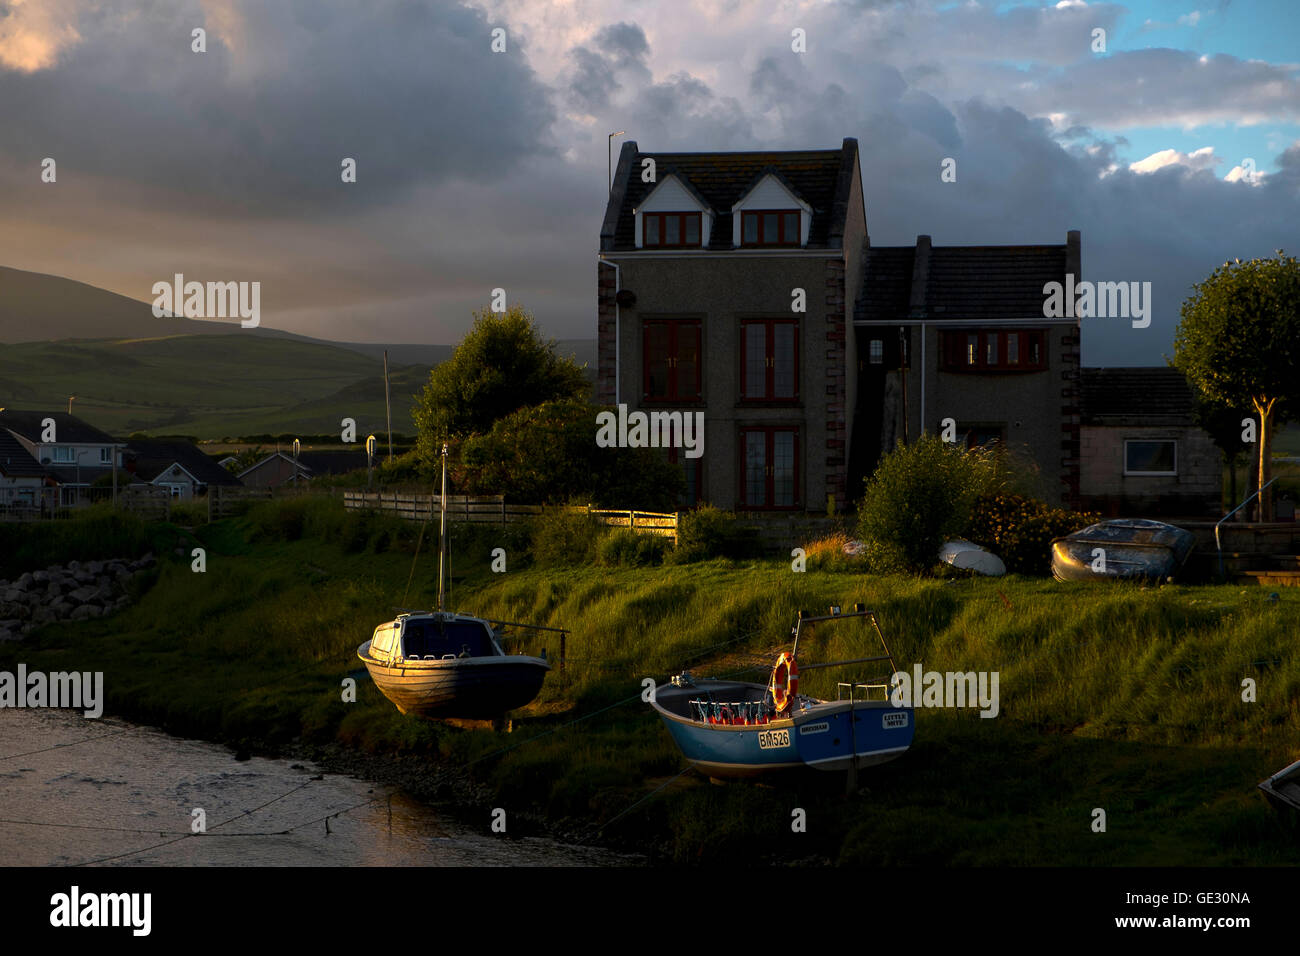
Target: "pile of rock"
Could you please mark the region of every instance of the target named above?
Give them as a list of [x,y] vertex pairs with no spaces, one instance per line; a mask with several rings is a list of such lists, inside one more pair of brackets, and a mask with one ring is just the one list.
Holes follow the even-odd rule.
[[65,566],[55,566],[23,574],[13,581],[0,580],[0,642],[20,639],[37,627],[60,620],[82,620],[104,616],[119,610],[129,602],[125,587],[131,578],[144,573],[157,562],[151,552],[138,560],[115,559],[106,561],[70,562]]

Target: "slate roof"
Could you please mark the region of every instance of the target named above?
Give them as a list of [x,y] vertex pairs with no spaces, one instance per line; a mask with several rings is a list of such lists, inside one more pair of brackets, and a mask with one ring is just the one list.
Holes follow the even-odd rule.
[[0,427],[0,473],[9,478],[26,477],[43,477],[46,471],[9,430]]
[[30,442],[41,443],[42,421],[49,417],[55,421],[57,444],[77,443],[82,444],[111,444],[116,441],[113,437],[78,418],[63,412],[5,409],[0,414],[0,427],[8,428]]
[[142,481],[152,481],[174,464],[179,464],[199,482],[205,485],[238,486],[242,484],[236,476],[219,465],[209,456],[190,442],[147,439],[133,439],[128,442],[124,456],[126,469]]
[[1183,374],[1175,367],[1086,368],[1081,368],[1081,422],[1088,425],[1129,426],[1186,426],[1194,424],[1193,412],[1194,404],[1193,394]]
[[813,209],[807,248],[840,248],[857,154],[857,140],[845,139],[841,148],[828,150],[683,153],[640,152],[634,140],[623,145],[601,232],[601,251],[635,251],[635,209],[658,183],[642,183],[640,177],[642,159],[654,158],[658,180],[670,170],[686,181],[690,190],[716,213],[709,241],[710,250],[732,249],[732,208],[764,174],[772,172]]
[[[869,247],[864,256],[861,294],[855,308],[855,320],[897,322],[908,320],[966,320],[1001,321],[1042,317],[1044,301],[1043,287],[1049,281],[1065,282],[1067,245],[967,246],[930,246],[924,259],[919,239],[917,246]],[[913,306],[913,276],[919,262],[926,268],[923,300],[917,308]]]

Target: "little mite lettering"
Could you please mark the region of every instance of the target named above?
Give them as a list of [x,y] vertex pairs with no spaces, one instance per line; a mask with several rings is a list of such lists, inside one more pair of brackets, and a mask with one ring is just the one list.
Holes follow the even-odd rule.
[[68,893],[55,893],[50,900],[52,908],[50,919],[51,926],[62,928],[89,927],[131,927],[135,936],[148,936],[151,931],[151,914],[152,902],[150,893],[82,893],[77,885],[73,885]]

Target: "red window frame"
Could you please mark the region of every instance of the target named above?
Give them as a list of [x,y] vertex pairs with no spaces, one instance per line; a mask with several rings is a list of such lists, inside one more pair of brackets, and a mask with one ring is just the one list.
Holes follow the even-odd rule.
[[[701,212],[643,212],[642,217],[642,248],[692,248],[702,246],[703,238],[702,229],[703,225]],[[666,242],[668,219],[677,220],[679,241],[675,243]],[[686,242],[687,224],[689,220],[694,220],[698,237],[695,242]],[[654,219],[658,228],[657,241],[653,242],[649,241],[650,233],[647,223]]]
[[[740,463],[738,473],[740,482],[739,499],[742,510],[761,511],[784,511],[797,510],[801,507],[800,488],[800,428],[796,426],[746,426],[739,429],[740,439],[738,445]],[[791,503],[778,505],[773,503],[776,496],[776,466],[774,461],[776,437],[780,433],[792,434]],[[763,500],[760,504],[751,499],[747,457],[749,444],[748,437],[753,434],[764,435]]]
[[[740,324],[740,401],[747,403],[787,403],[798,402],[800,397],[800,328],[798,319],[743,319]],[[793,326],[792,347],[793,388],[791,396],[776,396],[776,326]],[[766,330],[764,347],[763,390],[761,395],[749,395],[749,378],[748,329],[755,326],[764,326]]]
[[[702,324],[700,319],[645,319],[643,323],[643,356],[642,401],[649,403],[697,403],[702,401]],[[657,357],[652,353],[651,331],[656,328],[665,328],[667,332],[666,350],[663,358],[669,371],[678,369],[682,351],[683,337],[694,335],[695,371],[692,391],[688,390],[684,392],[680,389],[679,375],[674,371],[666,376],[665,387],[662,393],[652,394],[650,388],[652,379],[651,366]]]
[[[963,373],[1040,371],[1047,369],[1047,330],[987,329],[945,329],[943,337],[941,370],[949,372]],[[1017,362],[1009,362],[1009,344],[1013,340],[1016,346]]]
[[[799,209],[769,209],[765,210],[742,210],[741,246],[800,246],[801,240],[803,211]],[[777,239],[772,242],[764,239],[763,219],[764,215],[776,215]],[[745,238],[747,234],[746,225],[751,222],[755,223],[754,233],[756,238],[750,241]],[[793,229],[793,236],[787,235],[791,225],[788,220],[787,216],[794,216]]]

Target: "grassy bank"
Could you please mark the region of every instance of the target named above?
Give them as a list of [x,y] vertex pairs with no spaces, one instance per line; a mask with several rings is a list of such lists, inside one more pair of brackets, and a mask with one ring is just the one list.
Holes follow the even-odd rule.
[[[21,645],[0,646],[0,666],[104,671],[109,711],[181,733],[252,749],[343,746],[357,753],[459,769],[510,813],[673,861],[818,860],[852,863],[1231,865],[1294,862],[1293,839],[1254,785],[1300,753],[1300,661],[1293,650],[1300,594],[1230,586],[1145,589],[1114,584],[1072,585],[1030,578],[940,581],[823,571],[795,574],[785,561],[712,562],[656,567],[533,567],[515,533],[457,531],[451,606],[481,615],[572,628],[565,673],[552,672],[540,699],[516,718],[513,734],[463,730],[399,715],[361,670],[354,650],[396,606],[427,605],[435,586],[436,556],[427,540],[411,572],[417,527],[323,511],[296,515],[279,512],[201,527],[208,571],[195,575],[187,562],[164,562],[143,601],[113,618],[47,627]],[[634,806],[685,766],[665,731],[639,697],[642,677],[661,680],[685,666],[709,676],[737,673],[753,661],[768,669],[798,610],[856,601],[876,609],[900,667],[1000,672],[1001,714],[992,720],[971,711],[919,711],[915,745],[901,759],[862,774],[863,792],[846,798],[840,776],[813,774],[776,786],[714,786],[690,773]],[[842,622],[801,647],[801,661],[860,656],[870,631]],[[809,671],[800,690],[833,698],[836,672]],[[508,573],[490,573],[493,534],[508,551]],[[553,634],[511,649],[559,653]],[[357,703],[341,701],[342,681],[357,679]],[[1094,807],[1107,810],[1107,832],[1091,831]],[[807,812],[807,833],[790,831],[795,807]],[[1244,678],[1257,682],[1257,704],[1240,699]]]

